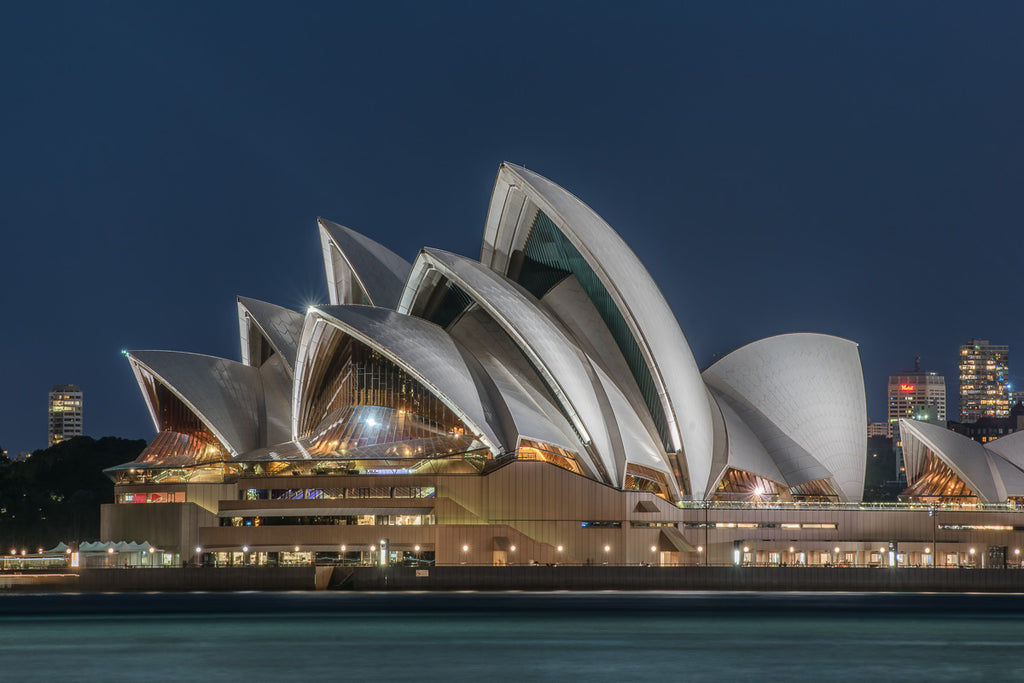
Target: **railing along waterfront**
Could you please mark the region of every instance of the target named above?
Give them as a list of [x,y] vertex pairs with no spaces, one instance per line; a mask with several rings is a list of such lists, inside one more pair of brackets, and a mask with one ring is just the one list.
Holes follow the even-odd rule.
[[896,511],[970,511],[1003,512],[1024,512],[1024,506],[1011,503],[997,504],[969,503],[882,502],[836,502],[814,501],[678,501],[676,507],[686,510],[788,510],[879,511],[887,510]]

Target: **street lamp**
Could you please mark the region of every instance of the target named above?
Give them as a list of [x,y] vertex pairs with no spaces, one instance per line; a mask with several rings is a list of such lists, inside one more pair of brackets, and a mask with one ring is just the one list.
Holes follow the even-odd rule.
[[560,552],[564,551],[563,550],[563,546],[562,545],[558,545],[557,547],[557,551]]

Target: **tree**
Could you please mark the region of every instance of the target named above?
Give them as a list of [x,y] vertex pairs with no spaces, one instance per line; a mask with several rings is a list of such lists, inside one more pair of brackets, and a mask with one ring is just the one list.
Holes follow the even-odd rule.
[[99,538],[99,504],[113,502],[113,483],[102,470],[135,459],[145,446],[145,441],[106,437],[96,440],[83,435],[35,452],[24,462],[9,462],[0,468],[0,553],[12,548],[34,550],[52,547],[61,541],[79,541]]

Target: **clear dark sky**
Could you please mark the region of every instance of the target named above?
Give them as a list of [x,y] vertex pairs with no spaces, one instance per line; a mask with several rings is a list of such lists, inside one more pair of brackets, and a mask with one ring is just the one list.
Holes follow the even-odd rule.
[[0,311],[0,443],[14,453],[46,446],[45,394],[54,383],[79,383],[86,394],[86,433],[150,439],[153,427],[121,349],[160,348],[239,358],[235,295],[250,296],[297,308],[327,299],[315,220],[319,214],[364,232],[411,260],[425,244],[476,257],[496,168],[503,159],[526,165],[568,188],[601,213],[642,258],[672,306],[701,366],[752,340],[793,330],[832,333],[860,342],[871,419],[884,419],[886,378],[921,357],[925,366],[945,373],[954,418],[956,347],[973,336],[1011,345],[1011,374],[1024,386],[1024,337],[1018,288],[1024,245],[1021,217],[1024,186],[1024,4],[992,2],[786,2],[771,3],[565,3],[278,3],[5,3],[0,12]]

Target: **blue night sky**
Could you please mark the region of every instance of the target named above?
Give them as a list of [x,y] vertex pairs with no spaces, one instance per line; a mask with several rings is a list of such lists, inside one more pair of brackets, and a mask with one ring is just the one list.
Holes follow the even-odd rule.
[[426,245],[477,257],[493,178],[503,159],[525,165],[569,189],[604,216],[646,264],[679,318],[699,365],[758,338],[791,331],[827,332],[860,342],[871,419],[884,419],[886,378],[921,357],[925,367],[943,372],[954,395],[956,347],[973,336],[1011,345],[1011,375],[1024,386],[1024,342],[1017,291],[1022,255],[1021,200],[1024,183],[1024,3],[909,2],[549,3],[176,3],[6,3],[0,10],[0,230],[3,327],[0,339],[0,443],[13,453],[46,446],[45,395],[54,383],[77,383],[86,392],[86,433],[150,439],[154,429],[121,349],[172,349],[239,358],[235,296],[251,296],[299,309],[327,298],[315,219],[319,214],[372,236],[409,260]]

